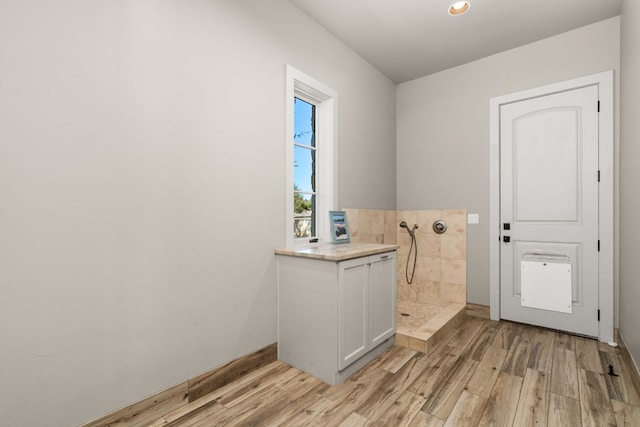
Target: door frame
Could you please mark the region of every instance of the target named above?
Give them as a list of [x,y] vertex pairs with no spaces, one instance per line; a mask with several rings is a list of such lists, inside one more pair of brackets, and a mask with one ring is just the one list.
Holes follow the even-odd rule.
[[599,119],[599,166],[600,174],[599,197],[599,235],[600,245],[599,260],[598,295],[600,316],[598,339],[603,342],[614,341],[614,295],[613,244],[614,226],[613,222],[614,196],[613,151],[614,140],[613,95],[613,69],[604,72],[491,98],[490,103],[490,319],[500,320],[500,160],[500,106],[507,104],[588,86],[598,86],[600,108]]

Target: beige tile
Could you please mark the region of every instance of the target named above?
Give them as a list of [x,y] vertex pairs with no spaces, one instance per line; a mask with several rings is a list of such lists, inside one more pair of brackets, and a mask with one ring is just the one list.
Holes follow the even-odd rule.
[[414,333],[412,332],[416,330],[425,322],[424,318],[421,320],[413,315],[410,317],[406,317],[401,314],[398,317],[398,325],[397,327],[400,332],[410,336]]
[[442,236],[431,233],[429,234],[425,234],[417,235],[416,238],[418,249],[418,254],[422,256],[439,257],[441,256],[441,238]]
[[418,256],[415,274],[417,279],[424,280],[436,281],[440,281],[441,273],[441,261],[439,257]]
[[359,209],[344,208],[343,210],[346,212],[348,224],[349,224],[350,228],[354,226],[359,223],[360,219],[359,217],[360,211]]
[[417,219],[418,211],[414,210],[402,210],[397,212],[397,226],[398,224],[398,227],[400,222],[405,221],[408,225],[410,227],[417,223]]
[[413,287],[417,294],[424,292],[425,290],[429,285],[428,280],[423,279],[416,277],[414,277],[414,279],[411,285]]
[[432,304],[426,304],[422,303],[421,302],[420,307],[421,312],[425,313],[425,317],[428,319],[432,318],[438,314],[442,309],[442,307]]
[[410,279],[413,271],[414,278],[413,282],[415,283],[419,278],[418,271],[420,260],[418,259],[416,263],[415,271],[414,273],[413,266],[413,256],[409,262],[408,269],[407,268],[407,256],[399,253],[397,255],[398,262],[397,263],[397,268],[398,280],[402,280],[406,283],[407,271]]
[[441,257],[444,258],[449,259],[466,260],[466,235],[462,235],[446,234],[441,236]]
[[384,243],[384,236],[380,234],[363,234],[361,235],[353,236],[352,234],[351,238],[351,242],[354,243],[363,243],[380,244]]
[[397,244],[401,246],[398,250],[398,253],[401,253],[405,255],[408,254],[411,244],[411,238],[409,234],[406,230],[402,229],[400,229],[397,234]]
[[[415,328],[411,332],[411,337],[425,342],[426,343],[433,335],[438,330],[430,326],[430,322],[428,322]],[[420,350],[423,351],[425,350]]]
[[469,319],[467,315],[467,308],[466,304],[455,304],[455,303],[448,306],[457,309],[457,313],[453,316],[450,323],[453,328],[457,328],[461,327],[463,323],[467,322]]
[[455,284],[466,284],[466,261],[462,260],[456,260],[442,259],[441,264],[441,278],[442,282],[450,283]]
[[[439,315],[443,308],[430,304],[425,304],[414,301],[399,300],[397,304],[397,309],[398,315],[397,319],[398,329],[411,336],[425,340],[429,338],[433,330],[424,329],[424,326],[429,323],[431,319]],[[402,313],[410,315],[408,316],[403,316]],[[424,335],[425,331],[429,334]]]
[[436,333],[445,325],[447,319],[442,319],[438,314],[413,331],[412,334],[426,341],[430,338]]
[[398,253],[397,264],[397,274],[398,286],[400,286],[400,284],[407,284],[406,275],[406,257],[404,257],[399,254]]
[[435,235],[432,227],[434,222],[440,219],[440,210],[423,210],[417,211],[416,218],[416,222],[419,226],[418,233],[420,235],[426,234]]
[[[453,283],[441,282],[439,285],[439,298],[438,300],[440,305],[446,306],[453,303],[458,304],[465,304],[467,299],[466,296],[466,284],[457,284]],[[420,299],[419,294],[417,299]]]
[[368,235],[372,234],[372,212],[368,210],[353,209],[351,210],[346,210],[347,214],[347,219],[350,230],[351,236],[354,237]]
[[426,353],[427,349],[426,341],[410,337],[409,340],[409,347],[410,349]]
[[404,273],[403,271],[401,281],[400,278],[400,274],[397,287],[397,298],[399,299],[417,301],[417,294],[415,290],[412,286],[407,284],[404,278]]
[[370,243],[368,240],[367,236],[363,236],[355,235],[352,234],[350,238],[352,243]]
[[351,235],[353,238],[354,230],[358,228],[360,223],[359,214],[359,210],[355,209],[344,208],[345,213],[346,212],[349,229]]
[[447,223],[447,233],[451,234],[455,234],[462,235],[466,234],[466,210],[441,210],[441,219]]
[[439,344],[446,341],[454,334],[453,330],[456,328],[448,328],[448,326],[434,333],[432,337],[427,341],[427,350],[428,350],[427,354],[437,348]]
[[398,322],[396,328],[396,336],[401,335],[407,336],[408,337],[410,335],[413,328],[411,324],[406,324],[403,322]]
[[453,303],[455,304],[450,304],[443,310],[453,315],[464,314],[466,313],[466,304],[457,304]]
[[[398,343],[398,337],[396,343],[415,350],[427,353],[439,343],[449,338],[453,332],[466,318],[466,304],[451,304],[446,307],[406,300],[398,300],[397,304],[398,316],[398,323],[397,334],[402,335],[399,340],[402,344]],[[400,313],[409,313],[409,317],[400,316]]]
[[430,304],[438,306],[443,305],[439,302],[441,301],[440,290],[440,283],[438,282],[426,280],[419,280],[415,287],[416,291],[416,300],[421,303],[426,304]]
[[385,232],[385,211],[381,210],[371,210],[371,230],[372,234],[379,235],[383,235]]
[[396,333],[395,340],[395,344],[402,347],[409,348],[409,336],[400,333]]
[[394,230],[394,232],[385,231],[384,235],[383,236],[383,243],[386,244],[396,244],[397,242],[397,234]]
[[397,304],[398,312],[409,314],[412,316],[410,317],[404,317],[407,319],[412,319],[418,317],[422,311],[418,302],[414,300],[398,300]]
[[394,210],[384,210],[384,216],[385,234],[390,232],[391,233],[396,234],[398,230],[399,226],[398,227],[399,221],[397,221],[397,212]]
[[425,326],[425,330],[429,330],[434,332],[444,327],[457,313],[455,310],[451,310],[449,307],[445,307],[429,320]]

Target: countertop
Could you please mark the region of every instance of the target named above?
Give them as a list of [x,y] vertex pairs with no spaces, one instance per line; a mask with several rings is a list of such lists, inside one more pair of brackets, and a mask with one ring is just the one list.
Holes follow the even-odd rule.
[[293,248],[276,249],[275,254],[280,255],[293,256],[310,258],[333,261],[340,261],[392,251],[398,249],[399,245],[363,243],[353,243],[329,244],[326,243],[322,244],[311,244]]

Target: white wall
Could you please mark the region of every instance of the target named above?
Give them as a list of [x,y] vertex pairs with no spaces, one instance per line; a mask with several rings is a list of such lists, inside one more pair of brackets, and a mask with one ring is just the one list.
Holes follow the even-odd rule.
[[[480,215],[480,224],[467,226],[467,302],[489,305],[489,98],[611,69],[615,70],[614,80],[618,86],[620,18],[616,17],[585,27],[399,85],[397,89],[397,209],[463,209]],[[619,91],[615,90],[616,104]],[[617,109],[614,113],[617,123]]]
[[284,125],[285,64],[290,64],[339,91],[340,202],[342,206],[395,209],[395,85],[285,0],[137,0],[87,1],[5,0],[0,3],[0,338],[0,426],[79,425],[276,341],[276,281],[273,249],[284,244]]
[[640,228],[637,221],[640,216],[640,199],[637,194],[640,183],[640,169],[637,164],[640,157],[640,124],[637,120],[640,116],[640,37],[640,2],[631,0],[624,0],[621,22],[621,126],[620,149],[620,227],[623,231],[620,235],[620,330],[635,361],[637,367],[640,366],[640,334],[637,329],[640,324],[640,311],[638,307],[640,300],[640,264],[637,257],[640,252]]

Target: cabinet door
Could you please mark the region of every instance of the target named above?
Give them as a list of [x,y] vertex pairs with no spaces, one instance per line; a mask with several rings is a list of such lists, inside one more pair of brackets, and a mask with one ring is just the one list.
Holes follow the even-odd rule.
[[339,357],[338,369],[342,370],[354,362],[369,350],[369,328],[367,316],[368,310],[368,286],[367,282],[368,258],[359,258],[338,263],[338,351]]
[[371,343],[370,348],[375,347],[390,337],[395,333],[396,325],[396,275],[397,269],[395,252],[392,252],[370,257],[369,285],[370,311],[370,333]]

